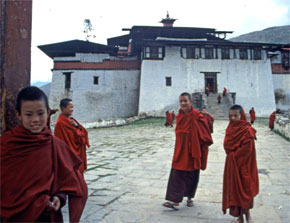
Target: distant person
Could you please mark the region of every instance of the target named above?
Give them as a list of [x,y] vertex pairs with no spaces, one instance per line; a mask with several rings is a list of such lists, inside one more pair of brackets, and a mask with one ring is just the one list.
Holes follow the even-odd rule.
[[225,215],[227,209],[229,209],[229,214],[235,217],[239,217],[233,222],[244,222],[243,216],[244,214],[248,223],[253,223],[249,210],[253,208],[254,198],[259,193],[259,183],[257,166],[255,145],[256,131],[247,120],[243,108],[239,105],[235,105],[230,108],[229,115],[230,122],[226,130],[224,142],[224,147],[226,154],[226,160],[224,169],[223,184],[223,192],[222,209]]
[[176,116],[175,115],[174,111],[172,111],[171,115],[172,119],[172,123],[171,127],[173,127],[173,124]]
[[48,128],[51,129],[50,123],[51,123],[50,119],[52,115],[59,111],[58,109],[50,109],[49,107],[49,112],[47,124]]
[[193,202],[192,198],[194,198],[199,179],[200,169],[205,170],[207,162],[208,146],[213,143],[207,121],[201,113],[192,107],[192,102],[191,95],[185,92],[181,94],[179,98],[180,104],[180,109],[176,119],[176,126],[175,131],[176,137],[175,146],[171,170],[168,182],[166,197],[167,202],[163,203],[163,206],[171,209],[178,210],[177,207],[184,197],[187,197],[187,207],[193,207]]
[[209,96],[209,92],[210,90],[208,86],[206,86],[205,91],[206,95]]
[[213,132],[213,128],[214,118],[204,107],[202,110],[202,113],[206,119],[208,123],[209,128],[212,134]]
[[1,145],[0,162],[1,195],[0,210],[0,216],[1,222],[63,222],[61,209],[66,203],[66,197],[68,197],[70,222],[79,222],[87,199],[87,186],[83,177],[78,170],[78,168],[81,162],[65,143],[53,136],[48,128],[47,124],[49,109],[47,96],[38,87],[26,87],[19,92],[16,104],[17,116],[21,124],[3,134],[0,138]]
[[221,102],[221,97],[222,99],[221,95],[218,95],[217,100],[218,100],[218,104],[222,103]]
[[272,112],[270,116],[269,117],[269,127],[272,132],[274,128],[274,122],[276,118],[276,114],[280,114],[281,112],[281,110],[279,109],[275,110],[277,111]]
[[166,111],[166,117],[165,124],[163,124],[167,127],[168,127],[170,122],[171,116],[170,112],[168,111]]
[[87,164],[86,147],[90,147],[87,130],[72,116],[73,112],[73,103],[71,99],[67,98],[61,100],[60,105],[61,113],[58,118],[54,131],[55,136],[65,142],[78,157],[82,160],[82,165],[78,168],[82,174],[87,168]]
[[253,108],[249,111],[250,114],[250,118],[251,124],[254,124],[255,119],[256,119],[254,107],[251,107]]
[[228,90],[224,87],[223,91],[222,95],[223,93],[223,97],[226,95],[227,91]]

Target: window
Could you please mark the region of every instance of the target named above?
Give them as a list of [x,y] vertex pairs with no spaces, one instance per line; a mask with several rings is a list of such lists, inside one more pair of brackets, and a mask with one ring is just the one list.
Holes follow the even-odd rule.
[[289,69],[290,65],[290,52],[289,51],[287,52],[283,52],[282,55],[282,66],[287,69]]
[[151,59],[163,59],[164,55],[164,51],[163,47],[145,47],[144,58]]
[[213,48],[205,48],[205,59],[213,59]]
[[166,86],[172,86],[172,81],[171,77],[165,77],[166,79]]
[[248,56],[247,49],[241,49],[239,50],[240,58],[241,59],[248,59]]
[[261,60],[261,50],[257,49],[254,49],[254,60]]
[[222,48],[221,51],[221,58],[224,59],[230,59],[230,52],[229,48]]
[[73,72],[71,72],[62,73],[65,75],[65,89],[70,89],[71,87],[71,73]]
[[195,48],[189,47],[190,48],[186,48],[186,58],[191,59],[197,58],[195,56]]
[[99,83],[99,76],[94,76],[94,85],[98,85]]

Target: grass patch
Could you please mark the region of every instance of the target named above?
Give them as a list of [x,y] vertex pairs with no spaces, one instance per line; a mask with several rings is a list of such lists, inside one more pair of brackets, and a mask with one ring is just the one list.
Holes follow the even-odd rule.
[[287,141],[290,142],[290,138],[286,136],[279,131],[278,130],[274,130],[274,132],[283,138]]
[[165,122],[166,119],[162,117],[153,117],[155,118],[151,117],[153,118],[147,118],[134,121],[130,126],[149,126],[147,125],[156,126],[163,126]]

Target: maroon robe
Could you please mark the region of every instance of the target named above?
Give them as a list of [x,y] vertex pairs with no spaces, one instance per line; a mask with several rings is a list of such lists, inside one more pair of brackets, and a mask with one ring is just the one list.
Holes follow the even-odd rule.
[[[71,222],[79,222],[83,210],[87,199],[87,186],[82,174],[77,170],[81,162],[77,156],[73,154],[67,145],[52,135],[47,126],[41,133],[34,134],[27,130],[22,126],[18,126],[2,135],[1,138],[1,173],[0,177],[1,181],[1,209],[0,214],[3,222],[35,222],[44,213],[50,199],[59,193],[64,193],[68,195],[69,203],[69,213]],[[49,222],[62,222],[62,217],[61,210],[48,212]]]
[[208,146],[213,143],[207,121],[200,111],[196,110],[192,108],[189,113],[185,113],[180,109],[179,113],[176,117],[176,130],[175,128],[176,138],[175,147],[172,165],[172,168],[180,170],[191,171],[200,169],[205,170],[207,162]]
[[253,198],[259,193],[259,186],[258,171],[257,167],[255,145],[254,141],[256,138],[256,131],[247,121],[244,111],[240,120],[232,121],[231,119],[226,131],[224,142],[224,148],[227,155],[224,169],[223,188],[223,194],[222,209],[225,214],[228,208],[231,209],[230,213],[235,216],[240,216],[232,213],[232,210],[236,210],[239,209],[240,214],[251,207],[253,203]]
[[76,121],[78,120],[71,118],[75,121],[74,122],[78,124],[78,128],[74,126],[69,118],[62,114],[60,114],[54,129],[54,135],[66,143],[77,156],[82,160],[82,164],[80,165],[79,170],[80,170],[82,174],[87,168],[86,146],[90,147],[87,130],[81,125]]

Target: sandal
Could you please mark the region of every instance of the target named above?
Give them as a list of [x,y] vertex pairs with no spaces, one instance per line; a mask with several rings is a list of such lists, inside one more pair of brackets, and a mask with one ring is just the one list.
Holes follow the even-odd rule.
[[193,201],[194,200],[187,200],[187,207],[193,207],[194,206]]
[[166,202],[161,205],[167,208],[170,208],[174,210],[178,210],[180,209],[176,208],[174,204],[169,202]]

